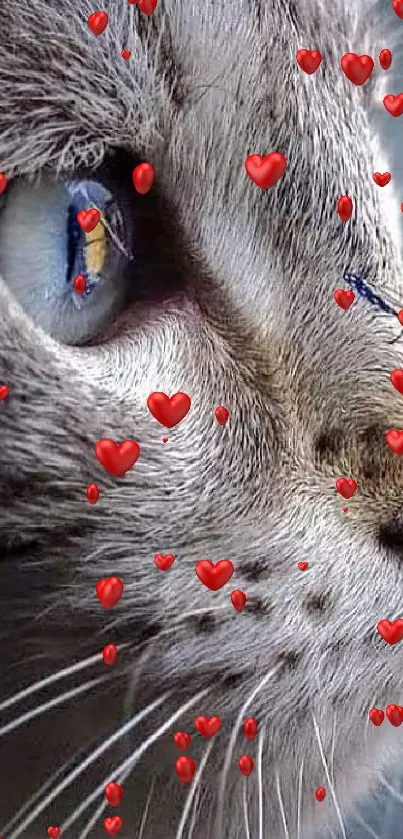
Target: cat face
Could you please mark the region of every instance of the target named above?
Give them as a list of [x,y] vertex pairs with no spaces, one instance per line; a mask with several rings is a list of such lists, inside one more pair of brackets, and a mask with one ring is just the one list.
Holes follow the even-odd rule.
[[[356,4],[257,2],[178,3],[162,0],[151,18],[132,5],[104,3],[110,25],[96,38],[86,23],[92,4],[17,0],[0,11],[6,42],[0,58],[0,167],[10,178],[0,221],[1,317],[0,376],[11,392],[0,405],[0,465],[1,593],[6,642],[6,697],[54,673],[60,675],[28,700],[39,715],[23,727],[14,704],[7,709],[4,761],[7,777],[4,836],[37,839],[42,823],[64,824],[63,836],[76,838],[96,811],[102,825],[103,780],[124,780],[127,829],[138,831],[150,795],[146,825],[150,836],[180,839],[193,822],[193,837],[236,837],[247,812],[252,838],[289,834],[312,837],[317,826],[338,829],[362,789],[367,790],[395,749],[396,731],[366,726],[368,708],[401,701],[401,671],[398,647],[386,647],[375,631],[378,620],[401,616],[401,464],[385,443],[385,431],[403,427],[402,399],[389,382],[390,370],[403,366],[396,323],[357,299],[349,312],[338,308],[332,296],[347,268],[360,271],[376,288],[397,291],[400,281],[397,225],[389,190],[387,207],[371,176],[379,167],[369,114],[373,82],[355,88],[339,69],[344,51],[375,54],[373,35],[367,32],[371,11]],[[94,316],[53,303],[54,265],[65,264],[66,199],[56,192],[83,180],[118,197],[131,232],[130,258],[115,270],[116,285],[99,298]],[[221,716],[223,728],[210,742],[194,734],[191,752],[201,772],[194,798],[175,776],[174,730],[192,730],[196,715]],[[100,438],[135,439],[142,450],[137,464],[121,479],[112,478],[98,463],[93,447]],[[193,404],[187,417],[173,431],[162,428],[146,409],[152,391],[189,393]],[[244,172],[247,155],[284,153],[288,169],[275,188],[261,191]],[[201,559],[233,561],[232,581],[215,593],[196,577],[195,564]],[[95,596],[96,582],[113,574],[124,580],[124,594],[115,609],[104,611]],[[132,168],[144,160],[155,166],[155,187],[144,197],[131,184]],[[303,74],[294,56],[303,47],[322,50],[323,62],[315,75]],[[18,809],[80,746],[82,755],[44,790],[23,814]],[[336,213],[337,198],[348,192],[354,200],[354,219],[343,225]],[[338,477],[355,478],[359,487],[353,499],[344,503],[334,488]],[[106,668],[98,655],[106,643],[122,644],[115,669]],[[242,722],[248,715],[259,720],[259,737],[251,744],[243,739]],[[164,573],[152,561],[155,553],[175,553],[175,564]],[[244,753],[255,758],[255,772],[242,779],[237,760]],[[231,590],[244,590],[248,603],[240,615],[230,604]],[[89,506],[85,487],[93,481],[100,486],[100,503]],[[224,428],[214,419],[215,406],[226,405],[231,417]],[[316,786],[327,787],[327,802],[320,806],[313,797]],[[125,47],[133,52],[128,62],[119,53]]]

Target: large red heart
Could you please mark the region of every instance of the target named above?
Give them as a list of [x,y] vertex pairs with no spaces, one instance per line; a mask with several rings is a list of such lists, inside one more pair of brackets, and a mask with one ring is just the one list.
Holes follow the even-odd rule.
[[0,386],[0,401],[3,401],[8,396],[9,392],[9,388],[7,385],[4,385]]
[[155,11],[157,4],[158,0],[139,0],[138,5],[142,12],[149,16]]
[[58,839],[58,836],[59,838],[61,832],[61,828],[57,826],[49,826],[47,829],[48,836],[52,839]]
[[338,493],[342,495],[346,500],[350,499],[355,493],[357,489],[357,482],[352,479],[347,479],[342,477],[336,480],[336,488]]
[[374,67],[374,61],[369,55],[362,55],[360,56],[354,53],[346,53],[341,60],[341,67],[344,73],[349,80],[356,85],[360,86],[365,83],[370,76]]
[[104,826],[107,831],[110,835],[116,835],[120,830],[123,824],[122,818],[118,816],[108,817],[104,819]]
[[113,607],[118,602],[122,595],[124,587],[121,579],[117,577],[108,577],[110,578],[100,580],[96,586],[96,593],[101,604],[108,609]]
[[88,24],[90,28],[94,35],[98,36],[102,34],[105,30],[108,24],[108,14],[104,11],[99,11],[91,14],[88,18]]
[[390,376],[392,384],[399,393],[403,394],[403,369],[396,369],[391,372]]
[[296,59],[298,64],[305,73],[309,74],[313,74],[318,68],[322,60],[322,56],[320,52],[315,50],[300,49],[296,54]]
[[106,785],[104,792],[106,799],[110,805],[114,807],[119,806],[123,798],[123,789],[120,785],[115,782],[111,782]]
[[175,560],[175,555],[171,554],[164,555],[160,554],[156,554],[154,557],[155,564],[160,570],[165,571],[171,567]]
[[253,182],[262,189],[267,189],[275,185],[284,174],[287,166],[287,161],[284,155],[278,152],[273,152],[265,156],[257,154],[253,154],[247,157],[245,161],[245,168],[248,175]]
[[400,117],[403,113],[403,93],[401,93],[396,96],[389,94],[384,97],[383,102],[385,109],[394,117]]
[[89,233],[93,231],[100,221],[101,217],[100,211],[94,208],[91,208],[87,210],[82,210],[77,213],[76,217],[78,223],[84,232]]
[[204,716],[200,716],[195,719],[195,726],[201,735],[205,737],[212,737],[220,729],[221,725],[221,719],[218,717],[214,717],[208,718]]
[[377,630],[380,636],[390,645],[394,645],[403,639],[403,619],[398,619],[394,621],[390,621],[386,619],[382,619],[377,625]]
[[403,453],[403,431],[401,430],[392,429],[388,431],[385,435],[386,440],[387,444],[392,450],[395,454],[402,455]]
[[393,704],[391,704],[386,707],[386,715],[393,726],[398,727],[402,724],[403,720],[403,707]]
[[396,14],[399,18],[403,19],[403,0],[392,0],[392,6]]
[[126,440],[119,444],[112,440],[108,439],[101,439],[95,445],[95,453],[98,460],[105,469],[116,477],[121,477],[128,471],[129,471],[136,462],[140,454],[140,448],[136,441],[130,440]]
[[191,406],[191,399],[186,393],[179,392],[170,397],[162,392],[154,392],[147,398],[147,405],[150,412],[158,422],[168,428],[172,428],[182,421],[189,411]]
[[201,582],[212,591],[216,591],[223,587],[227,583],[234,573],[234,568],[233,563],[229,560],[220,560],[215,565],[209,560],[201,560],[196,565],[196,573]]
[[185,756],[181,756],[176,760],[175,765],[175,770],[178,776],[183,783],[189,783],[192,779],[195,773],[196,769],[196,765],[194,761],[189,757]]
[[391,174],[388,172],[383,173],[375,172],[372,177],[373,177],[374,182],[379,186],[383,187],[388,184],[391,180]]
[[380,726],[384,720],[385,714],[383,710],[381,709],[375,708],[371,708],[368,713],[369,713],[369,718],[372,723],[376,726]]
[[336,289],[334,292],[334,298],[336,303],[344,310],[348,310],[354,301],[355,295],[353,291],[351,290]]

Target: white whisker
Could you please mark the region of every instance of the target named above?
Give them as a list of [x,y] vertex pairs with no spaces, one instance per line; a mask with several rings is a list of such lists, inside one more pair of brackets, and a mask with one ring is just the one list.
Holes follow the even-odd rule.
[[284,806],[281,790],[279,776],[278,772],[276,772],[276,786],[279,804],[282,821],[283,822],[284,832],[285,839],[290,839]]
[[192,839],[196,822],[198,807],[201,795],[201,787],[199,786],[195,795],[193,809],[192,816],[187,839]]
[[355,813],[355,818],[373,838],[374,839],[380,839],[379,834],[375,833],[375,832],[365,821],[358,813]]
[[140,827],[139,836],[138,834],[138,839],[143,839],[143,836],[148,814],[149,808],[154,790],[155,784],[155,775],[152,780],[147,798],[146,803],[141,822]]
[[398,793],[386,780],[382,775],[380,779],[381,784],[401,803],[403,803],[403,798],[402,794]]
[[[113,775],[122,784],[130,775],[141,757],[184,713],[192,707],[202,698],[210,693],[210,689],[204,689],[182,706],[154,733],[147,738],[136,750],[117,767],[113,771]],[[96,790],[87,797],[74,812],[72,816],[61,826],[61,831],[65,832],[69,828],[74,824],[81,815],[103,792],[105,786],[108,782],[110,778],[110,773],[96,789]],[[101,807],[97,810],[96,816],[92,818],[87,824],[82,833],[80,833],[79,839],[85,839],[100,815],[107,805],[106,799],[104,800]],[[167,693],[162,699],[158,700],[158,705],[167,698]],[[10,839],[18,839],[11,835]],[[155,708],[157,703],[153,703]],[[146,712],[142,712],[143,717]]]
[[[127,723],[122,726],[87,757],[82,763],[66,776],[64,780],[54,788],[50,794],[37,805],[15,831],[8,836],[8,839],[18,839],[21,835],[44,810],[67,788],[93,763],[112,745],[134,727],[163,703],[170,694],[167,693],[149,705]],[[8,834],[6,827],[2,833]],[[110,781],[108,777],[104,785]]]
[[263,839],[263,788],[262,767],[262,763],[263,745],[265,734],[265,729],[263,728],[260,733],[258,747],[257,764],[258,786],[259,810],[259,839]]
[[247,781],[248,780],[244,779],[243,788],[243,803],[244,819],[246,839],[251,839],[250,834],[249,822],[248,815],[248,797],[247,799],[248,792]]
[[201,761],[198,768],[188,793],[183,810],[181,818],[176,835],[176,839],[182,839],[188,817],[195,794],[199,786],[199,783],[207,761],[209,757],[214,744],[214,740],[211,740]]
[[315,717],[312,712],[312,716],[315,730],[315,732],[318,743],[321,759],[325,772],[327,780],[332,796],[336,812],[338,817],[342,832],[343,839],[347,839],[345,828],[340,808],[337,799],[334,786],[331,779],[325,757],[322,743],[317,722]]
[[0,728],[0,737],[18,728],[22,725],[37,717],[68,700],[73,699],[104,681],[106,677],[101,677],[87,682],[62,694],[23,714],[9,723]]
[[335,752],[336,732],[336,712],[333,720],[332,737],[331,757],[330,759],[331,775],[333,786],[334,784],[334,758]]
[[301,822],[302,802],[302,786],[304,763],[304,759],[302,758],[300,770],[299,774],[298,789],[297,815],[297,839],[300,839]]

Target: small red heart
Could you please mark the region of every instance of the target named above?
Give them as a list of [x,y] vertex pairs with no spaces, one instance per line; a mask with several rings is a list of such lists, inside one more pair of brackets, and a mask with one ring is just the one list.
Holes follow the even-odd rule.
[[[403,309],[401,309],[397,314],[398,319],[401,325],[403,326]],[[403,213],[403,204],[402,202],[401,209]]]
[[209,560],[201,560],[196,565],[196,573],[200,581],[208,588],[213,591],[217,591],[225,585],[233,575],[234,571],[233,563],[229,560],[220,560],[215,565]]
[[208,738],[213,736],[217,733],[221,726],[221,719],[214,716],[210,718],[203,716],[198,716],[195,720],[195,726],[201,735]]
[[196,769],[196,765],[194,761],[190,758],[186,756],[181,756],[176,760],[175,765],[175,769],[178,776],[180,780],[184,783],[189,783],[192,779],[195,773]]
[[244,592],[240,590],[234,590],[231,594],[231,601],[233,606],[238,612],[242,612],[247,602],[247,598]]
[[137,192],[143,195],[148,193],[152,187],[155,179],[155,168],[150,164],[145,162],[135,167],[132,174],[133,184]]
[[355,493],[357,489],[357,482],[352,479],[347,479],[342,477],[337,479],[336,484],[336,490],[341,496],[347,500],[351,498]]
[[104,826],[107,832],[111,835],[116,835],[120,830],[123,824],[121,817],[117,816],[112,817],[108,817],[104,819]]
[[383,187],[388,184],[391,180],[391,174],[388,172],[383,173],[375,172],[372,177],[374,181],[378,186]]
[[343,507],[342,510],[343,513],[347,513],[349,508],[347,507]]
[[106,786],[104,790],[105,796],[108,802],[111,806],[116,807],[120,805],[122,801],[124,792],[122,787],[118,784],[114,782],[109,782]]
[[389,69],[392,63],[392,54],[390,50],[388,49],[382,49],[379,54],[379,62],[381,67],[385,70]]
[[267,189],[275,185],[284,174],[287,166],[287,161],[283,154],[277,152],[273,152],[265,156],[257,154],[253,154],[247,157],[245,161],[245,169],[250,179],[258,186],[263,189]]
[[399,393],[403,394],[403,369],[396,369],[391,372],[390,376],[392,384]]
[[189,734],[185,732],[176,732],[174,735],[174,740],[175,744],[179,749],[183,750],[189,747],[191,740],[191,738]]
[[94,208],[91,208],[87,210],[82,210],[77,213],[76,217],[78,223],[84,232],[89,233],[93,231],[96,227],[100,221],[101,217],[100,211]]
[[257,722],[255,718],[247,718],[244,723],[243,729],[244,731],[244,736],[249,740],[255,739],[258,730],[258,726]]
[[392,0],[392,6],[396,14],[399,18],[403,19],[403,0]]
[[157,4],[158,0],[139,0],[138,5],[142,12],[149,16],[155,11]]
[[368,713],[370,721],[376,726],[380,726],[383,723],[385,715],[384,711],[381,709],[375,708],[371,708]]
[[104,663],[110,666],[114,664],[116,660],[118,651],[117,646],[110,644],[105,646],[102,652]]
[[49,826],[47,829],[47,833],[50,838],[51,839],[58,839],[58,836],[59,838],[61,832],[61,828],[57,826]]
[[136,441],[126,440],[119,444],[109,439],[102,439],[95,444],[95,453],[98,460],[106,470],[116,477],[121,477],[134,466],[140,454],[140,448]]
[[380,636],[390,645],[394,645],[403,639],[403,619],[398,619],[394,621],[390,621],[386,619],[382,619],[377,625],[377,630]]
[[99,489],[97,485],[93,483],[92,483],[88,485],[86,492],[88,502],[93,505],[97,503],[99,499],[100,494]]
[[300,561],[299,563],[298,561],[298,566],[299,570],[304,571],[308,569],[309,565],[310,564],[306,561]]
[[91,14],[88,18],[88,24],[91,30],[97,37],[103,33],[108,25],[109,20],[108,15],[105,11],[99,11]]
[[403,431],[393,429],[388,431],[385,435],[386,440],[387,444],[392,450],[395,454],[402,455],[403,453]]
[[150,412],[157,421],[168,428],[172,428],[182,421],[189,411],[191,406],[191,399],[186,393],[179,392],[170,397],[161,392],[154,392],[147,398],[147,405]]
[[171,567],[175,560],[175,555],[171,554],[164,555],[160,554],[156,554],[154,557],[155,564],[160,570],[165,571]]
[[226,424],[229,418],[229,413],[228,409],[222,406],[218,406],[215,410],[215,416],[217,420],[218,423],[223,426]]
[[253,772],[254,766],[254,761],[251,756],[246,755],[242,755],[238,761],[239,768],[241,772],[244,776],[249,776]]
[[107,609],[111,608],[118,603],[122,595],[124,587],[121,579],[113,576],[99,581],[96,586],[96,593],[101,604]]
[[168,442],[168,438],[167,437],[163,437],[162,440],[162,442],[166,443]]
[[0,172],[0,195],[2,195],[6,188],[8,182],[7,177],[4,173]]
[[87,288],[87,281],[85,276],[80,274],[74,278],[73,284],[74,290],[74,291],[81,296],[84,295],[85,292]]
[[0,386],[0,401],[3,401],[8,395],[10,390],[8,386],[4,385]]
[[131,53],[132,54],[130,50],[123,49],[121,52],[121,55],[123,59],[127,60],[131,57]]
[[350,290],[336,289],[333,294],[336,303],[344,310],[348,310],[354,301],[355,297],[354,292]]
[[309,74],[313,74],[318,68],[322,60],[322,56],[320,52],[315,50],[299,49],[296,54],[296,59],[298,64],[305,73]]
[[315,792],[315,796],[318,802],[322,802],[326,796],[326,789],[323,787],[318,787]]
[[344,222],[348,221],[351,217],[353,210],[353,204],[352,200],[349,196],[345,195],[339,198],[337,204],[337,212],[341,220]]
[[394,117],[400,117],[403,113],[403,92],[395,96],[390,94],[389,94],[384,97],[383,102],[385,109]]
[[346,53],[341,60],[341,67],[344,73],[349,80],[356,85],[360,86],[366,82],[370,76],[374,67],[374,61],[369,55],[362,55],[360,56],[354,53]]
[[403,707],[393,704],[391,704],[386,707],[386,715],[393,726],[398,727],[402,724],[403,720]]

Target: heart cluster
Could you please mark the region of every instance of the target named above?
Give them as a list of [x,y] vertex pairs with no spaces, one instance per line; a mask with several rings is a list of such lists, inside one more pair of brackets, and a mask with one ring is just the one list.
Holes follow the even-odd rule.
[[389,704],[384,711],[378,708],[371,708],[368,713],[369,718],[373,725],[378,727],[383,723],[385,716],[385,712],[389,721],[393,726],[398,727],[403,723],[403,706],[393,704]]

